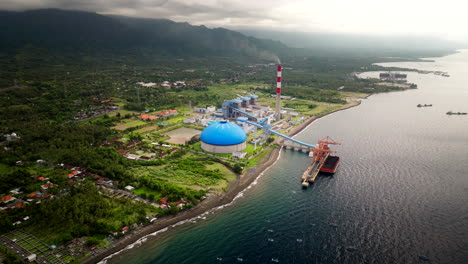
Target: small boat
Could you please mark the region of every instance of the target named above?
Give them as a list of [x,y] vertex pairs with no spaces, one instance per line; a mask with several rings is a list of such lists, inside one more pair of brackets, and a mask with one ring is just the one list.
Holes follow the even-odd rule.
[[351,252],[359,250],[355,247],[347,247],[346,250]]
[[220,257],[217,257],[218,262],[219,261],[222,261],[224,259]]
[[274,242],[274,239],[272,238],[268,238],[269,243],[270,242]]
[[420,255],[419,258],[420,260],[429,261],[429,257],[428,257],[424,255]]
[[237,261],[242,262],[243,262],[243,258],[238,257],[237,260]]
[[467,115],[467,113],[465,112],[455,112],[449,111],[445,114],[450,115]]
[[301,239],[297,239],[295,240],[299,243],[302,243],[304,241]]
[[272,258],[271,261],[274,262],[278,263],[280,261],[276,258]]

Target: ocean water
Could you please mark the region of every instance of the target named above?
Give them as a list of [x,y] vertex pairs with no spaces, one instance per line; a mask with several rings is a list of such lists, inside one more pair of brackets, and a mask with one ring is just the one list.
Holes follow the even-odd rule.
[[[329,136],[343,144],[333,148],[341,158],[340,168],[334,176],[319,177],[313,187],[306,190],[301,189],[300,179],[309,162],[308,156],[298,152],[284,150],[276,164],[269,170],[248,190],[230,206],[148,238],[144,242],[109,259],[108,263],[319,263],[468,263],[468,116],[447,116],[446,111],[468,112],[468,50],[442,58],[434,58],[435,62],[393,63],[387,65],[449,72],[450,78],[431,74],[408,73],[408,80],[418,84],[418,89],[406,91],[374,95],[364,100],[360,106],[327,116],[316,121],[298,135],[298,139],[310,142]],[[434,105],[426,108],[416,108],[418,103]],[[378,73],[365,73],[364,76],[377,76]],[[429,261],[419,259],[423,254]]]

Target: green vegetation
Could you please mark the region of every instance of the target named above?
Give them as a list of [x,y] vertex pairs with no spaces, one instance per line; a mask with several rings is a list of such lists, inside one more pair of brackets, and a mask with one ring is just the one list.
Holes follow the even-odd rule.
[[[136,167],[129,172],[134,175],[138,175],[138,180],[147,183],[163,185],[174,185],[186,186],[185,190],[180,190],[185,193],[188,197],[197,197],[198,193],[191,190],[202,190],[208,187],[217,185],[221,182],[227,180],[221,172],[220,168],[216,166],[214,169],[212,165],[216,164],[215,159],[211,158],[191,157],[186,157],[184,158],[171,160],[163,166],[155,167]],[[161,189],[161,193],[155,193],[157,200],[161,196],[172,195]],[[183,197],[174,197],[170,200],[175,200]]]
[[[106,26],[116,23],[101,15],[71,12],[65,17],[74,16],[79,21],[91,21],[96,24],[91,33],[76,32],[54,21],[57,10],[38,13],[49,24],[59,25],[66,33],[50,35],[47,30],[23,35],[30,39],[23,43],[15,37],[14,30],[16,24],[8,22],[10,30],[4,34],[5,40],[0,45],[0,198],[12,196],[16,199],[4,204],[8,209],[0,211],[0,233],[4,234],[23,230],[48,244],[60,246],[83,240],[86,247],[103,247],[124,234],[122,227],[139,228],[139,224],[147,224],[152,217],[173,214],[199,203],[207,193],[222,193],[246,168],[258,165],[272,150],[271,144],[275,138],[269,138],[266,145],[247,145],[247,157],[240,160],[233,159],[231,154],[212,154],[203,152],[197,139],[188,140],[187,144],[167,145],[167,132],[183,127],[203,129],[201,125],[189,125],[181,123],[185,119],[194,116],[189,107],[221,106],[224,100],[252,93],[258,94],[260,103],[274,106],[275,66],[268,61],[256,56],[259,50],[279,54],[285,63],[283,88],[283,95],[293,97],[282,101],[282,106],[294,109],[301,117],[291,117],[292,123],[313,115],[320,115],[358,103],[354,98],[377,92],[398,90],[402,87],[380,85],[378,80],[356,78],[351,72],[383,69],[371,63],[390,60],[370,54],[363,56],[335,56],[327,57],[305,50],[290,49],[280,43],[249,38],[227,30],[212,31],[206,28],[189,26],[168,21],[153,21],[155,27],[147,27],[143,31],[159,37],[146,41],[132,28],[127,31],[137,34],[133,43],[127,43]],[[154,115],[175,108],[179,113],[170,116],[161,114],[156,121],[145,121],[138,118],[142,113]],[[158,41],[165,38],[153,33],[168,29],[182,29],[181,34],[166,36],[170,44]],[[179,81],[183,84],[166,87],[160,85],[166,81],[172,83]],[[201,41],[210,38],[224,42],[223,45]],[[142,21],[126,21],[121,22],[138,27]],[[155,83],[155,86],[141,86],[138,82]],[[291,123],[285,122],[280,130],[287,130]],[[109,39],[102,39],[103,31],[109,33]],[[0,20],[15,15],[7,12]],[[131,192],[123,189],[129,185],[135,189]],[[79,171],[79,176],[69,175],[74,171]],[[186,42],[185,33],[193,38]],[[245,43],[240,47],[232,47],[237,43]],[[12,132],[20,137],[11,139]],[[249,142],[257,135],[249,135]]]
[[2,260],[2,263],[7,264],[21,264],[23,263],[20,258],[15,255],[14,253],[9,250],[5,248],[0,246],[0,260]]
[[18,215],[32,215],[31,219],[22,224],[22,228],[51,244],[55,244],[59,245],[69,241],[75,237],[88,236],[96,234],[106,234],[118,231],[124,226],[137,222],[145,222],[146,209],[146,205],[136,203],[128,199],[111,199],[99,194],[94,184],[87,182],[83,182],[83,184],[70,187],[69,192],[60,194],[60,198],[52,199],[37,206],[29,206],[15,210],[15,213],[7,215],[1,219],[1,227],[3,231],[11,229],[11,224]]

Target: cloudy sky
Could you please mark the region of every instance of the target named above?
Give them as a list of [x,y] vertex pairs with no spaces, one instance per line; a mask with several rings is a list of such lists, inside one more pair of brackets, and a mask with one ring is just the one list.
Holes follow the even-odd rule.
[[104,14],[114,14],[138,17],[157,18],[166,18],[180,22],[185,21],[197,25],[205,25],[211,27],[242,28],[250,27],[274,30],[317,32],[335,32],[375,34],[415,34],[428,35],[454,40],[468,42],[468,1],[458,0],[446,0],[442,1],[428,0],[396,0],[386,1],[364,0],[222,0],[0,0],[0,9],[17,10],[40,8],[59,8],[92,11]]

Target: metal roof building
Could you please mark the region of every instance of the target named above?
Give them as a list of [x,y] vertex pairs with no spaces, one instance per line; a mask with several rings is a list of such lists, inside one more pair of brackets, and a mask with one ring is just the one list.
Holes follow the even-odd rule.
[[244,150],[246,147],[246,142],[247,136],[243,129],[239,126],[237,124],[226,121],[220,121],[206,127],[201,134],[200,138],[202,142],[201,146],[205,151],[217,153],[231,153]]

